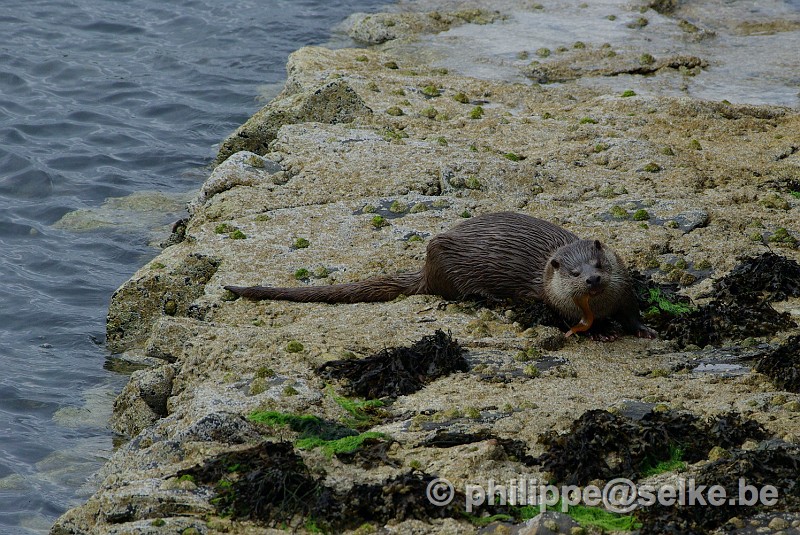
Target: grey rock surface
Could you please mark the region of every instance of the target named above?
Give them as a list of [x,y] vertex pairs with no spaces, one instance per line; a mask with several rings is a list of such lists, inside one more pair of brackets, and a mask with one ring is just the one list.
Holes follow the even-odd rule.
[[323,85],[277,99],[257,113],[222,143],[217,158],[217,164],[221,163],[231,155],[244,150],[262,154],[266,152],[270,143],[274,140],[280,127],[286,124],[310,122],[333,123],[350,123],[371,113],[370,109],[366,106],[357,93],[344,80],[333,80]]

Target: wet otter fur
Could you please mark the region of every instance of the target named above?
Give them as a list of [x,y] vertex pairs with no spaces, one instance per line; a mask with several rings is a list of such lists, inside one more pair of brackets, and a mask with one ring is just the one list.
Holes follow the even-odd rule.
[[425,265],[417,272],[370,278],[359,282],[332,285],[285,288],[255,286],[251,287],[225,286],[230,292],[252,299],[267,299],[306,302],[346,303],[388,301],[401,295],[434,294],[449,300],[479,297],[495,300],[510,299],[517,301],[542,300],[569,322],[578,322],[566,335],[590,329],[595,319],[610,318],[618,320],[626,331],[642,337],[653,338],[657,333],[642,324],[629,273],[620,257],[597,240],[581,240],[574,234],[548,221],[512,212],[498,212],[472,218],[429,240]]

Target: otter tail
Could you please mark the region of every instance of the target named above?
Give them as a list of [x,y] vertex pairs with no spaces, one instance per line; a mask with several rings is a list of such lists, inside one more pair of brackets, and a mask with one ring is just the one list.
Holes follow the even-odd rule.
[[357,282],[331,285],[298,287],[276,287],[254,286],[250,287],[226,286],[224,288],[240,296],[256,300],[268,299],[301,302],[348,303],[390,301],[402,294],[409,295],[425,293],[422,283],[422,271],[413,273],[376,277]]

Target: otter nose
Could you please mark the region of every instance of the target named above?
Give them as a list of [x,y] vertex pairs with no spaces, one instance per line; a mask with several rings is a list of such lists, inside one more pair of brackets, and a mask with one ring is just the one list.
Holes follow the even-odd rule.
[[601,281],[601,277],[598,275],[592,275],[586,279],[587,286],[593,288],[599,285]]

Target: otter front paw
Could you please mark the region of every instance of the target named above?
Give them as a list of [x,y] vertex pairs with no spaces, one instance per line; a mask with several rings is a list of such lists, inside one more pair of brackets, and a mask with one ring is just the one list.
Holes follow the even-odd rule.
[[589,306],[589,293],[573,298],[576,305],[581,310],[583,315],[578,324],[572,327],[564,336],[568,337],[579,332],[583,332],[589,329],[592,325],[594,321],[594,315]]

